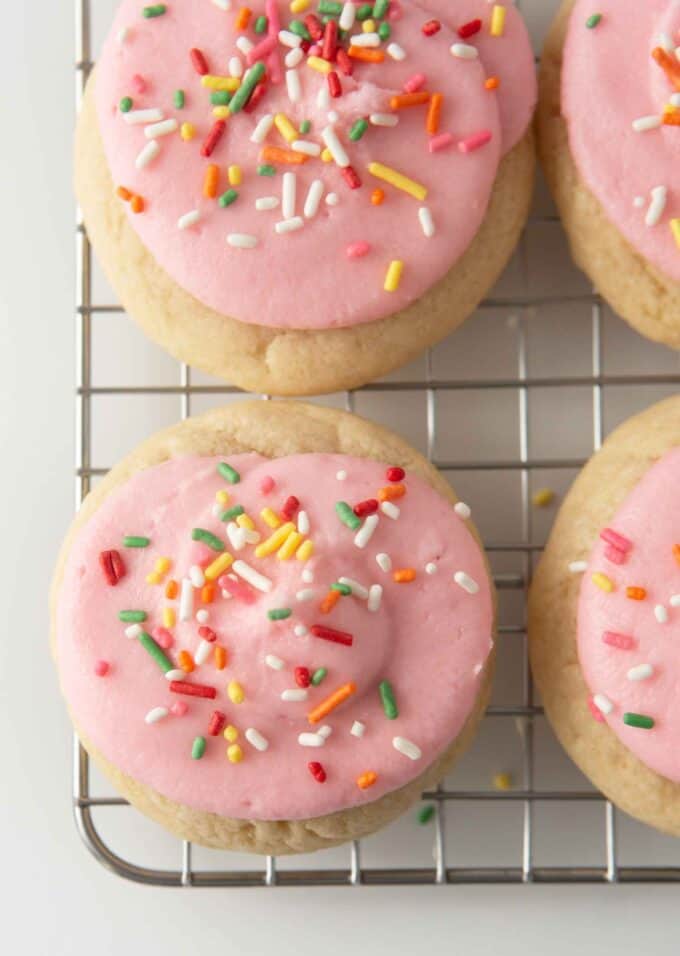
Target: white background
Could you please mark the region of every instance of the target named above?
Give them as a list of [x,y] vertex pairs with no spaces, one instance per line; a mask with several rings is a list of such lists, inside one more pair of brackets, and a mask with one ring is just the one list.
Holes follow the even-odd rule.
[[[678,887],[513,887],[296,890],[158,890],[126,883],[103,870],[85,851],[75,831],[70,812],[71,737],[47,651],[46,592],[54,557],[73,507],[73,280],[71,168],[73,18],[70,0],[3,5],[1,76],[3,118],[0,184],[3,227],[0,233],[0,344],[3,460],[0,474],[4,543],[1,553],[4,636],[0,685],[0,721],[4,772],[1,797],[0,936],[3,951],[34,954],[183,954],[191,952],[260,953],[268,947],[279,953],[415,952],[550,953],[638,953],[643,946],[655,955],[678,952]],[[534,370],[545,372],[541,361],[556,353],[582,373],[579,340],[589,335],[588,317],[558,309],[532,326]],[[677,372],[677,357],[645,344],[607,317],[612,371]],[[103,410],[96,421],[101,465],[125,451],[154,424],[145,417],[133,428],[130,409]],[[547,859],[560,861],[581,832],[601,833],[590,818],[582,824],[569,808],[546,819]],[[162,377],[165,360],[119,319],[111,340],[129,344],[125,357],[144,380]],[[483,365],[509,327],[506,316],[478,318],[475,332],[462,332],[457,342]],[[628,833],[630,862],[678,862],[676,845],[633,825]],[[493,858],[495,836],[475,815],[463,818],[464,848],[471,859],[479,845]],[[674,389],[638,391],[633,402],[622,394],[607,407],[606,426]],[[560,418],[570,456],[588,453],[567,430],[591,405],[574,392]],[[538,36],[553,7],[553,0],[528,1]],[[420,443],[421,426],[410,407],[399,411],[407,435]],[[489,777],[481,746],[464,773]],[[375,845],[376,863],[399,854],[383,842]],[[455,436],[455,419],[444,404],[439,423]],[[481,396],[473,414],[497,420]],[[365,413],[389,419],[388,411],[367,401]],[[130,854],[143,850],[135,844],[141,825],[130,828]],[[408,844],[415,829],[411,818],[400,826]],[[567,778],[571,772],[564,760],[549,767]],[[113,381],[114,368],[102,359],[100,372]],[[555,282],[553,272],[540,272],[547,285]],[[163,408],[159,423],[178,412]],[[441,353],[456,368],[451,349]],[[496,525],[484,534],[500,539]],[[592,838],[600,861],[599,836]],[[500,747],[494,736],[488,750]]]

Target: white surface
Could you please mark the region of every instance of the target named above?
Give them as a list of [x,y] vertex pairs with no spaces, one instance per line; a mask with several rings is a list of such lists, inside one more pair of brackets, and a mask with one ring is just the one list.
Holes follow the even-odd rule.
[[[109,875],[84,852],[70,817],[70,732],[47,653],[45,594],[56,549],[72,511],[72,265],[70,172],[72,12],[70,0],[53,3],[13,4],[3,10],[3,57],[0,64],[5,111],[0,181],[4,226],[1,234],[2,370],[2,491],[5,544],[1,559],[5,631],[0,706],[5,772],[0,800],[4,862],[0,877],[3,951],[33,954],[185,954],[190,952],[263,953],[269,947],[279,953],[424,952],[532,953],[549,947],[549,953],[637,953],[642,944],[658,956],[677,952],[678,887],[562,887],[293,890],[155,890],[129,884]],[[104,323],[96,372],[102,381],[162,381],[175,374],[174,366],[122,319]],[[506,355],[513,356],[505,315],[483,315],[436,353],[452,375],[501,375]],[[439,407],[444,456],[500,454],[499,406],[484,394],[461,394],[479,426],[464,428],[459,397],[445,393]],[[579,338],[588,335],[587,315],[559,306],[530,326],[532,374],[549,374],[557,352],[565,369],[584,374]],[[95,464],[107,464],[159,423],[175,420],[178,403],[150,402],[147,417],[138,420],[138,407],[125,401],[98,409]],[[677,371],[677,357],[648,345],[608,319],[605,333],[615,339],[609,370]],[[590,415],[590,395],[575,390],[567,403],[546,392],[537,408],[564,432],[563,456],[587,453],[569,422]],[[382,407],[374,396],[360,396],[356,410],[398,423],[407,436],[420,441],[423,412],[417,401]],[[554,810],[544,818],[545,854],[565,851],[589,826],[575,812]],[[504,853],[507,849],[480,811],[462,818],[458,841],[464,852]],[[499,483],[503,507],[480,516],[485,534],[496,540],[518,536],[513,526],[512,478]],[[633,826],[629,852],[649,863],[679,860],[677,845]],[[473,779],[506,758],[508,747],[495,731],[489,739],[484,732],[463,771]],[[610,394],[606,425],[673,390],[655,388]],[[555,237],[537,229],[529,238],[528,255],[549,252]],[[551,781],[574,782],[569,764],[550,755]],[[510,693],[516,655],[510,645],[504,654],[502,693]],[[132,851],[140,856],[157,840],[140,824]],[[533,455],[553,455],[539,427],[531,436]],[[554,289],[557,274],[549,263],[536,274],[543,289]],[[530,0],[545,24],[554,0]],[[27,675],[20,683],[13,676],[12,662],[20,659]],[[485,421],[497,426],[493,444],[483,442]],[[373,851],[381,862],[393,851],[382,842]],[[548,473],[540,477],[554,487],[566,476]],[[539,515],[537,534],[543,535],[549,515]],[[471,496],[481,494],[468,475]]]

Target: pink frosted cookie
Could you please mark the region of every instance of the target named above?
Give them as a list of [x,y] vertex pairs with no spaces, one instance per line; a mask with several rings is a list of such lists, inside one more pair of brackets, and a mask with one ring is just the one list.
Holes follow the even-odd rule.
[[677,169],[680,141],[680,6],[673,0],[604,0],[594,6],[589,0],[565,0],[544,48],[539,116],[541,158],[570,238],[574,257],[611,305],[643,335],[680,349],[680,190]]
[[620,427],[581,473],[564,504],[532,586],[530,615],[532,662],[547,713],[562,743],[580,767],[607,796],[628,812],[664,830],[680,835],[680,715],[677,704],[679,669],[676,641],[680,630],[680,399],[673,397]]
[[130,802],[181,836],[206,844],[271,853],[304,851],[330,846],[369,832],[390,821],[442,777],[471,735],[486,701],[493,657],[494,599],[485,558],[465,506],[451,507],[456,500],[436,470],[394,435],[342,412],[299,405],[248,403],[189,420],[152,439],[110,473],[86,501],[62,552],[53,590],[53,644],[61,685],[76,727],[87,749]]
[[361,384],[403,363],[458,325],[477,305],[509,257],[527,213],[534,155],[529,127],[535,99],[534,61],[524,23],[514,6],[477,0],[433,0],[424,6],[404,0],[378,0],[372,5],[318,0],[294,16],[281,0],[260,0],[249,8],[183,0],[143,7],[137,0],[123,0],[88,87],[78,131],[76,183],[88,230],[110,279],[124,304],[154,338],[180,358],[248,388],[284,394],[320,392]]

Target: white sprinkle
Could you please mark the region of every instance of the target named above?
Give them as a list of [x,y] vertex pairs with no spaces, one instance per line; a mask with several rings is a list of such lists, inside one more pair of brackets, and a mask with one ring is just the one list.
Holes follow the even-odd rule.
[[125,122],[130,125],[145,124],[161,121],[164,117],[163,110],[156,108],[139,110],[133,110],[123,114]]
[[431,562],[425,565],[425,570],[428,575],[432,575],[436,574],[438,569],[436,563]]
[[302,688],[297,688],[293,689],[286,689],[281,694],[281,699],[286,702],[296,702],[305,701],[308,696],[307,690]]
[[347,477],[347,473],[345,470],[341,470],[336,473],[336,479],[339,481],[345,481]]
[[134,639],[139,637],[143,631],[143,630],[139,624],[133,624],[124,629],[125,636],[129,639]]
[[273,114],[265,114],[258,122],[250,138],[250,141],[257,144],[262,144],[272,127],[274,122],[274,118]]
[[331,736],[332,732],[332,727],[328,725],[323,725],[318,729],[317,733],[325,739]]
[[286,71],[286,86],[289,99],[294,104],[300,102],[302,95],[299,73],[297,69],[290,69]]
[[662,120],[660,116],[656,115],[647,115],[639,118],[633,121],[632,128],[637,132],[644,132],[659,128],[662,124]]
[[375,584],[369,588],[369,593],[367,607],[370,612],[377,612],[380,608],[383,590],[382,586]]
[[206,624],[209,620],[209,611],[206,609],[200,609],[196,613],[196,620],[201,624]]
[[606,715],[610,714],[613,710],[613,704],[607,697],[601,694],[597,694],[593,696],[593,701],[600,712]]
[[379,523],[379,515],[372,514],[367,516],[363,524],[355,536],[354,541],[355,546],[361,549],[365,548],[373,535]]
[[289,48],[296,48],[300,46],[302,41],[301,37],[291,31],[281,30],[278,35],[279,42],[283,45]]
[[656,620],[660,623],[667,623],[668,619],[668,613],[667,608],[663,605],[656,605],[654,609],[654,613]]
[[669,101],[672,106],[677,108],[680,107],[680,92],[676,92],[671,95]]
[[259,197],[255,202],[255,207],[257,211],[264,211],[273,209],[278,207],[280,202],[278,197],[275,196]]
[[214,517],[219,518],[223,512],[224,508],[220,503],[217,502],[212,505],[211,512]]
[[296,217],[285,219],[276,223],[274,228],[277,234],[284,234],[299,230],[304,227],[304,221],[302,217],[296,215]]
[[370,123],[373,125],[383,127],[395,127],[399,122],[399,118],[396,114],[382,113],[372,113],[369,117]]
[[145,135],[148,139],[152,139],[168,135],[176,131],[178,127],[177,119],[171,118],[166,120],[150,125],[145,128]]
[[376,555],[376,561],[381,570],[388,574],[392,568],[392,561],[389,555],[385,553],[380,553]]
[[374,48],[380,46],[381,40],[379,34],[375,32],[353,35],[350,39],[350,45],[357,47],[369,47]]
[[136,159],[135,164],[137,169],[142,169],[149,165],[157,156],[160,151],[160,145],[156,140],[152,140],[141,150]]
[[463,571],[459,571],[454,574],[454,582],[470,594],[476,594],[479,590],[479,586],[476,581],[464,572]]
[[350,30],[354,24],[356,15],[356,7],[354,3],[350,0],[344,3],[338,22],[339,28],[344,31]]
[[201,218],[201,212],[197,209],[195,209],[186,213],[178,219],[177,225],[178,229],[183,230],[187,229],[199,222]]
[[234,56],[229,59],[228,67],[229,75],[232,77],[239,78],[243,75],[244,69],[243,62],[240,57]]
[[118,42],[119,44],[124,45],[129,38],[131,30],[127,27],[123,27],[119,32],[117,36]]
[[346,577],[339,577],[339,583],[343,584],[350,588],[353,596],[355,596],[363,600],[367,600],[369,592],[365,586],[353,579]]
[[267,593],[271,590],[273,585],[271,580],[257,571],[245,562],[241,560],[236,560],[233,565],[233,571],[252,586],[261,591]]
[[397,520],[400,515],[400,508],[390,501],[383,501],[380,506],[380,510],[388,517],[393,520]]
[[568,570],[572,573],[576,574],[586,572],[588,565],[587,561],[574,561],[569,563]]
[[672,595],[669,602],[672,607],[680,607],[680,594],[674,594],[676,595]]
[[262,537],[259,532],[247,528],[243,528],[242,530],[244,534],[245,540],[247,544],[258,544]]
[[227,534],[230,544],[235,551],[241,551],[246,545],[245,529],[240,527],[234,522],[229,522],[226,529]]
[[169,715],[169,709],[161,706],[154,708],[147,713],[145,717],[145,722],[148,724],[154,724],[163,719]]
[[662,32],[658,35],[656,45],[660,46],[668,53],[675,53],[675,46],[672,37],[666,32]]
[[231,0],[212,0],[213,4],[223,11],[229,11],[231,8]]
[[242,54],[246,55],[250,52],[254,45],[248,38],[244,36],[240,36],[236,41],[236,46]]
[[326,197],[325,201],[327,205],[333,207],[337,206],[339,202],[339,198],[336,193],[330,192]]
[[291,145],[292,150],[312,157],[318,157],[321,152],[321,145],[305,140],[294,140]]
[[297,529],[299,533],[306,535],[310,532],[310,524],[308,515],[306,511],[302,510],[298,512],[297,523]]
[[668,191],[666,186],[658,186],[651,189],[651,201],[646,216],[645,221],[646,227],[652,227],[658,224],[664,212],[666,207]]
[[205,582],[205,578],[203,570],[197,565],[192,565],[189,570],[189,578],[194,588],[200,588],[204,586]]
[[314,574],[312,570],[306,567],[302,572],[302,580],[306,583],[312,583],[314,580]]
[[282,213],[284,220],[290,220],[295,216],[295,212],[297,185],[297,178],[295,172],[285,172],[283,175],[282,188]]
[[179,617],[180,621],[187,621],[191,619],[193,612],[194,591],[190,578],[182,578],[179,611]]
[[350,733],[354,736],[358,738],[364,737],[365,729],[365,724],[359,721],[354,721],[351,728]]
[[303,51],[298,47],[289,50],[284,59],[285,66],[289,69],[293,69],[301,63],[304,57]]
[[311,184],[308,191],[304,206],[304,214],[306,218],[313,218],[317,213],[320,201],[323,195],[324,189],[324,185],[321,179],[315,179]]
[[431,239],[435,234],[435,227],[431,211],[428,207],[420,207],[418,213],[419,220],[424,236]]
[[629,681],[638,682],[648,679],[654,674],[654,668],[649,664],[641,664],[629,669],[627,673],[627,677]]
[[465,502],[460,501],[455,504],[454,509],[455,513],[461,518],[465,520],[469,519],[471,516],[471,509]]
[[246,728],[244,735],[247,741],[258,751],[263,752],[267,750],[269,746],[269,741],[254,728]]
[[314,600],[318,593],[313,589],[309,588],[307,589],[302,589],[296,593],[296,600],[300,602],[305,602],[309,601]]
[[317,733],[302,733],[298,735],[298,743],[304,747],[322,747],[325,743],[325,738]]
[[177,680],[183,680],[186,676],[185,672],[180,669],[174,669],[169,671],[165,672],[164,677],[169,682]]
[[636,196],[633,201],[634,207],[639,208],[643,208],[645,205],[645,198],[642,196]]
[[413,742],[403,737],[398,736],[393,738],[393,747],[399,752],[413,761],[420,759],[422,753],[419,747]]
[[347,168],[350,164],[349,158],[336,133],[332,126],[326,126],[321,134],[322,139],[329,150],[333,159],[338,166],[342,168]]
[[306,626],[302,624],[297,624],[294,628],[294,632],[297,637],[303,637],[308,634],[308,630]]
[[328,87],[325,82],[320,88],[317,95],[317,107],[322,110],[327,110],[330,102],[330,95]]
[[406,51],[398,43],[392,42],[387,46],[386,51],[391,58],[396,61],[403,61],[406,57]]
[[206,663],[210,658],[213,648],[212,643],[205,640],[201,639],[194,656],[195,663],[200,666]]
[[278,657],[274,655],[266,655],[264,659],[266,665],[271,669],[279,671],[283,669],[285,665],[283,660]]
[[227,236],[227,243],[234,248],[248,249],[255,248],[258,244],[258,240],[256,236],[248,234],[232,233]]
[[479,55],[477,48],[471,45],[462,43],[454,43],[450,48],[450,53],[455,57],[465,59],[477,59]]

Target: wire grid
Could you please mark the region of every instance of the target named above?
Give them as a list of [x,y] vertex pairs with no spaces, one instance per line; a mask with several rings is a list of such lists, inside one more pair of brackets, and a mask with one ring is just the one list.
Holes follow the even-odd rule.
[[[522,773],[521,788],[509,791],[448,789],[444,784],[424,796],[440,808],[449,803],[464,806],[465,802],[520,803],[522,810],[521,860],[515,866],[456,865],[447,859],[443,812],[436,812],[432,866],[362,867],[361,842],[350,843],[348,863],[344,867],[280,870],[275,857],[267,857],[263,868],[254,857],[252,869],[216,871],[192,866],[192,843],[178,841],[179,864],[174,868],[143,866],[124,858],[102,838],[93,818],[100,808],[129,807],[121,797],[92,797],[90,763],[86,752],[74,736],[73,806],[76,822],[85,845],[104,866],[121,876],[142,883],[161,886],[298,886],[563,882],[567,883],[680,882],[680,866],[620,866],[617,853],[617,811],[601,794],[589,790],[535,788],[534,719],[544,712],[534,701],[524,625],[500,621],[499,635],[511,637],[523,646],[522,702],[515,706],[490,706],[487,716],[521,719]],[[525,592],[540,547],[532,544],[531,474],[542,469],[578,470],[585,458],[539,458],[529,456],[530,396],[532,390],[584,386],[592,392],[592,450],[600,448],[604,435],[603,393],[606,386],[672,386],[680,384],[680,374],[604,375],[603,302],[594,294],[568,296],[487,299],[479,309],[511,309],[518,313],[516,375],[506,378],[464,380],[434,377],[431,350],[427,354],[424,379],[374,383],[343,396],[346,409],[353,412],[357,394],[382,391],[424,393],[426,400],[427,453],[431,461],[442,470],[515,472],[519,476],[521,496],[521,541],[486,547],[489,552],[515,553],[521,560],[521,573],[494,575],[497,588]],[[76,317],[76,509],[90,490],[93,478],[107,472],[92,463],[92,398],[101,395],[177,395],[183,420],[192,413],[192,400],[199,395],[232,395],[239,390],[230,386],[193,384],[191,368],[180,363],[177,385],[94,387],[92,372],[93,335],[98,315],[124,312],[119,305],[94,302],[92,250],[80,217],[76,229],[77,288]],[[437,457],[437,396],[466,389],[499,389],[518,397],[518,456],[502,460],[452,461]],[[562,303],[589,307],[591,314],[591,374],[540,378],[530,376],[528,368],[526,312]],[[537,804],[573,804],[594,802],[601,807],[605,851],[602,865],[536,865],[534,861],[534,812]],[[91,0],[75,0],[77,53],[76,72],[76,100],[78,107],[92,65],[91,32]],[[532,223],[556,222],[555,217],[541,217]],[[526,260],[525,239],[519,254]]]

